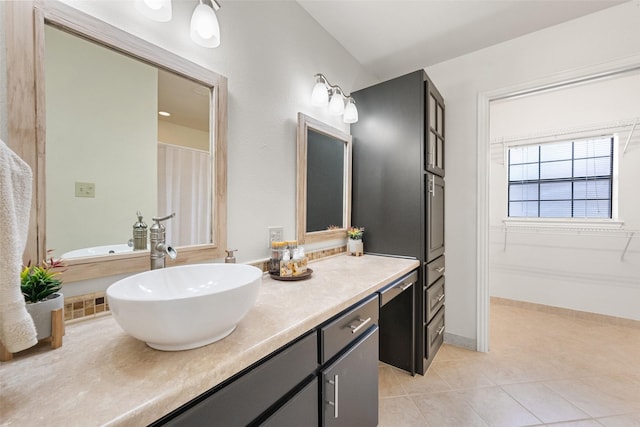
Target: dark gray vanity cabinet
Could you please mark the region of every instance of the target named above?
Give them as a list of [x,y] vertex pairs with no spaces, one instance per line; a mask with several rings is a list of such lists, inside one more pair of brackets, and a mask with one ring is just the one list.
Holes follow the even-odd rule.
[[326,427],[352,426],[375,427],[378,423],[378,327],[374,326],[368,329],[366,333],[350,347],[336,360],[323,369],[320,376],[323,386],[322,419],[322,425]]
[[155,422],[151,426],[213,426],[232,427],[237,426],[308,427],[319,426],[351,426],[374,427],[378,422],[378,346],[379,296],[374,293],[328,320],[303,336],[286,345],[260,361]]
[[313,426],[318,424],[317,387],[315,376],[318,368],[317,357],[317,334],[313,331],[259,362],[254,366],[235,376],[164,417],[152,425],[185,426],[222,426],[227,427],[253,425],[259,425],[261,420],[269,416],[288,418],[295,425]]
[[[427,318],[428,288],[436,282],[431,278],[429,265],[445,255],[444,219],[445,183],[445,105],[442,97],[424,71],[420,70],[352,93],[359,112],[359,121],[351,125],[353,141],[352,190],[352,225],[365,228],[364,243],[365,253],[410,257],[420,261],[418,282],[414,289],[415,370],[424,375],[442,341],[444,329],[431,324],[435,319],[444,322],[444,311],[440,317]],[[432,340],[433,334],[439,331],[440,339]],[[444,297],[441,302],[440,310],[444,310]]]
[[321,425],[329,427],[348,426],[375,427],[378,423],[378,359],[379,337],[378,329],[379,307],[378,294],[374,294],[331,320],[319,328],[320,338],[320,350],[319,359],[321,366],[319,375],[321,383]]

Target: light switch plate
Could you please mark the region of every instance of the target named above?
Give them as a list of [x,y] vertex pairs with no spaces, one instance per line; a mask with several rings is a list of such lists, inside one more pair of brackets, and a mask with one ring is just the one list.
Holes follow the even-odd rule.
[[75,197],[95,198],[95,183],[75,182]]
[[268,247],[271,248],[271,243],[274,241],[282,241],[283,239],[283,227],[281,226],[270,226],[272,227],[268,227]]

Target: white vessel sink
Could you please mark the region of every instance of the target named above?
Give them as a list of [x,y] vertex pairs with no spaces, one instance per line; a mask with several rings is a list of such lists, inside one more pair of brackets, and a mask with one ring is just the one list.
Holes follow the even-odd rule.
[[61,258],[65,259],[69,259],[83,257],[88,257],[105,255],[110,254],[116,254],[132,252],[133,248],[128,246],[127,244],[114,244],[112,245],[108,245],[91,247],[74,250],[62,254]]
[[155,349],[173,351],[192,349],[218,341],[231,333],[254,305],[257,298],[262,279],[262,271],[256,267],[239,264],[198,264],[171,267],[143,272],[118,281],[109,287],[106,292],[111,311],[116,321],[124,331]]

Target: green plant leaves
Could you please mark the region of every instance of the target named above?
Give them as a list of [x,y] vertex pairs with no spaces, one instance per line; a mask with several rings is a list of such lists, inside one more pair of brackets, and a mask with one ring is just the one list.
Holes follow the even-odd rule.
[[60,290],[62,286],[62,281],[55,277],[59,273],[50,271],[48,267],[32,266],[34,267],[25,267],[21,274],[21,290],[25,298],[25,301],[35,303],[46,299],[52,294]]

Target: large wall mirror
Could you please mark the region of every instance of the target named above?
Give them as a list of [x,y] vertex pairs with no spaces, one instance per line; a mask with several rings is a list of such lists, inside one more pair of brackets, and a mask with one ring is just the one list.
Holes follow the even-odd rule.
[[351,198],[351,165],[352,139],[350,135],[299,112],[298,118],[297,153],[297,241],[309,243],[346,237],[346,228],[350,226]]
[[[59,2],[37,1],[28,4],[33,10],[33,23],[27,23],[26,7],[15,6],[7,9],[6,19],[22,19],[25,32],[8,41],[8,53],[22,42],[21,53],[28,51],[24,45],[29,27],[33,30],[35,94],[18,102],[35,104],[35,158],[29,158],[29,150],[23,149],[23,156],[35,171],[35,216],[25,257],[41,259],[49,248],[54,250],[54,256],[66,259],[69,267],[63,280],[67,282],[149,269],[149,250],[135,251],[128,245],[137,211],[141,211],[148,226],[152,225],[151,218],[175,212],[176,216],[167,223],[167,242],[178,248],[178,257],[173,263],[178,264],[223,257],[226,241],[226,78]],[[9,76],[20,64],[8,57]]]

